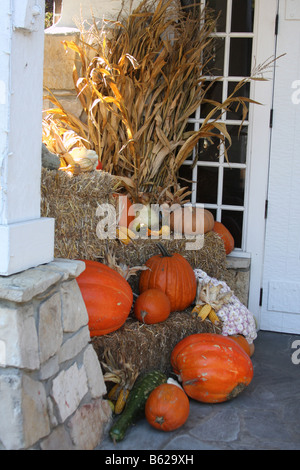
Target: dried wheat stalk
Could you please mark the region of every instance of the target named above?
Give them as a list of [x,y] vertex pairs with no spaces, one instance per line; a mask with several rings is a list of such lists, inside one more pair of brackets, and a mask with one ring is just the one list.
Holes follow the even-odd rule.
[[[73,72],[74,84],[85,115],[84,122],[67,113],[53,95],[47,96],[57,107],[47,111],[52,120],[77,133],[99,155],[104,170],[116,176],[135,201],[140,201],[140,195],[147,192],[152,200],[160,196],[162,190],[168,191],[168,199],[180,189],[177,180],[178,170],[193,150],[199,139],[217,137],[224,146],[230,145],[230,137],[224,123],[220,121],[222,114],[233,105],[242,106],[244,119],[248,111],[247,104],[253,100],[237,96],[239,91],[251,78],[243,79],[223,104],[206,100],[207,90],[204,86],[210,61],[213,57],[210,51],[213,40],[211,34],[215,28],[215,20],[206,9],[198,8],[197,16],[186,13],[175,0],[142,0],[138,8],[125,17],[119,16],[116,21],[104,21],[100,29],[95,22],[89,31],[82,31],[80,43],[64,41],[65,47],[76,51],[79,61]],[[198,131],[186,132],[187,121],[202,103],[210,103],[212,108]],[[218,79],[211,79],[211,85]]]

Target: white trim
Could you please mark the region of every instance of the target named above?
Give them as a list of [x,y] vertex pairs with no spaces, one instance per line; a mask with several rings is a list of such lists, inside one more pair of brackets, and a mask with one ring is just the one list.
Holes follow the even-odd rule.
[[[271,77],[268,73],[269,82],[253,82],[252,97],[263,105],[261,106],[255,105],[251,107],[251,120],[249,126],[250,137],[248,150],[250,153],[248,173],[247,195],[248,199],[247,212],[244,222],[245,250],[251,254],[250,282],[249,293],[249,309],[257,318],[258,326],[260,326],[260,308],[259,303],[263,269],[265,233],[265,203],[267,196],[271,130],[269,126],[270,118],[270,111],[272,107],[274,70],[271,70]],[[255,34],[253,48],[253,56],[256,64],[261,64],[275,55],[275,23],[278,10],[278,0],[256,0],[255,23],[254,28]]]
[[9,275],[43,264],[53,261],[54,257],[54,219],[48,218],[40,218],[38,219],[5,225],[0,225],[0,275]]

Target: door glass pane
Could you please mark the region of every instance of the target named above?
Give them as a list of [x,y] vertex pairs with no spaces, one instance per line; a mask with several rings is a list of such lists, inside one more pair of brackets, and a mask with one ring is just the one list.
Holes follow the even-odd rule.
[[215,15],[218,19],[217,20],[217,25],[216,32],[225,32],[226,30],[226,24],[227,4],[227,0],[210,0],[208,4],[209,8],[213,10]]
[[218,183],[218,168],[206,167],[198,166],[197,183],[197,202],[202,203],[210,203],[215,204],[217,203]]
[[254,5],[254,0],[232,0],[232,15],[231,28],[231,32],[253,32]]
[[224,170],[223,193],[222,201],[224,205],[230,205],[243,206],[244,202],[245,177],[245,169],[235,168],[228,168]]
[[235,243],[235,248],[241,248],[242,246],[242,239],[243,217],[243,212],[241,211],[231,211],[223,210],[222,212],[222,216],[221,221],[230,232],[232,235],[234,239]]
[[[221,103],[222,101],[222,94],[223,86],[222,82],[216,82],[213,84],[209,83],[211,82],[206,82],[206,86],[205,99],[216,101],[216,102]],[[214,106],[208,103],[204,103],[201,105],[200,116],[201,118],[205,118],[208,114],[213,108]]]
[[210,140],[206,138],[202,139],[201,139],[199,143],[197,148],[198,150],[198,161],[217,162],[219,158],[219,153],[220,139],[218,138],[211,138]]
[[[190,133],[193,133],[194,131],[194,123],[192,122],[188,122],[186,126],[185,125],[185,129],[184,132],[188,134],[187,135]],[[190,116],[193,117],[195,116],[195,112],[194,115]]]
[[244,125],[239,133],[239,126],[229,126],[228,124],[227,129],[229,132],[231,137],[232,143],[228,151],[228,159],[230,163],[237,163],[244,164],[246,163],[247,149],[248,127]]
[[[237,108],[237,104],[233,103],[231,107],[231,111],[228,111],[226,117],[229,120],[242,120],[243,116],[243,108],[240,104]],[[239,89],[235,96],[238,97],[244,97],[249,98],[250,94],[250,83],[246,83],[243,87]],[[233,92],[237,84],[237,82],[229,82],[228,85],[228,96],[230,96]],[[249,103],[245,103],[245,105],[249,110]],[[246,120],[248,116],[247,114],[246,118]]]
[[230,53],[229,72],[229,76],[233,76],[246,77],[250,76],[251,71],[252,45],[252,38],[230,38]]
[[224,72],[224,64],[225,42],[225,38],[222,37],[218,38],[214,38],[213,40],[205,50],[204,61],[206,64],[204,68],[204,74],[206,75],[223,76]]
[[[188,191],[192,191],[192,176],[193,172],[192,167],[190,164],[183,164],[181,167],[180,171],[180,175],[179,178],[181,187],[188,187]],[[191,198],[191,196],[188,197]]]

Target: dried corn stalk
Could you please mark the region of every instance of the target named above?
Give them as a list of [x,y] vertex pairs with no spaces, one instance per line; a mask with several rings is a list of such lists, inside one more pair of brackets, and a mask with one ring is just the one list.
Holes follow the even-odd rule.
[[[81,67],[74,66],[73,78],[76,91],[85,115],[84,123],[65,111],[56,99],[50,96],[57,108],[48,111],[50,116],[66,125],[89,143],[88,147],[96,151],[105,171],[114,174],[136,202],[140,200],[141,193],[150,193],[151,203],[163,189],[168,189],[169,200],[178,190],[177,175],[179,169],[200,139],[219,138],[225,148],[231,141],[224,122],[220,122],[223,113],[233,105],[242,106],[244,119],[248,111],[247,104],[252,100],[237,96],[239,90],[249,79],[242,80],[231,95],[222,103],[211,102],[205,98],[208,88],[204,86],[212,54],[213,39],[211,34],[215,29],[215,20],[206,9],[198,8],[196,17],[187,13],[176,0],[142,0],[139,6],[130,14],[115,21],[104,21],[100,30],[95,23],[88,32],[82,30],[80,43],[64,41],[65,48],[74,50],[78,56]],[[208,101],[212,107],[198,131],[187,132],[187,121],[199,106]],[[217,78],[210,81],[211,86]]]

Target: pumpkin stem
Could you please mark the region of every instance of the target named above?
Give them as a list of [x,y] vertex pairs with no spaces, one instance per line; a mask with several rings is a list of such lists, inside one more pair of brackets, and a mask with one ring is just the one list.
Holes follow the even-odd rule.
[[169,254],[166,249],[161,243],[157,243],[157,245],[163,257],[171,257],[173,256]]

